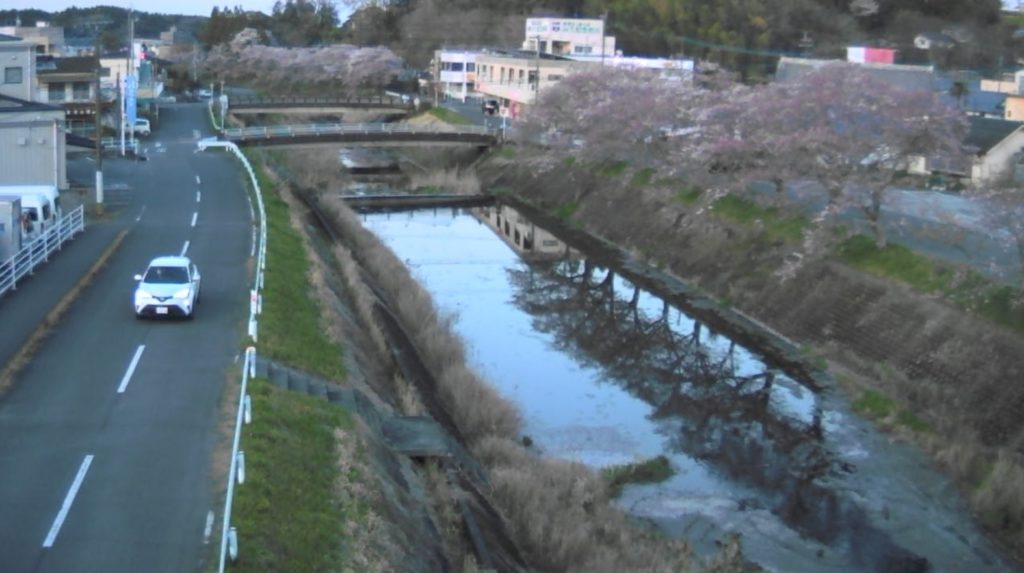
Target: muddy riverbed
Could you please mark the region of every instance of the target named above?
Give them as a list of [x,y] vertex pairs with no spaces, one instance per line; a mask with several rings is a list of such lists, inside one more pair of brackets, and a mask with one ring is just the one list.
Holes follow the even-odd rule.
[[622,277],[619,270],[603,268],[507,207],[473,211],[443,210],[364,215],[364,222],[406,262],[443,311],[453,314],[457,332],[466,339],[473,365],[523,412],[527,434],[544,455],[577,460],[597,468],[665,455],[676,473],[664,483],[627,487],[618,501],[625,511],[652,522],[669,535],[688,538],[701,553],[711,554],[726,531],[740,533],[745,554],[770,571],[945,571],[998,572],[1010,570],[972,522],[954,488],[914,449],[895,443],[850,413],[849,405],[833,391],[814,392],[757,355]]

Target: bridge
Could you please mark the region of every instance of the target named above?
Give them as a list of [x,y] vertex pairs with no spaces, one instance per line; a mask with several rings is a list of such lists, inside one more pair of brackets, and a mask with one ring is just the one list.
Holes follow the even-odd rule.
[[351,146],[384,147],[422,146],[427,145],[481,147],[489,147],[497,144],[500,138],[500,130],[472,125],[446,126],[439,128],[429,124],[417,125],[406,123],[365,123],[361,124],[330,124],[284,125],[224,129],[218,138],[242,146],[270,147],[321,144],[343,144]]
[[234,115],[268,113],[313,114],[342,113],[355,110],[367,110],[403,114],[410,113],[415,110],[413,99],[381,95],[347,98],[276,98],[244,97],[234,96],[230,98],[228,110]]

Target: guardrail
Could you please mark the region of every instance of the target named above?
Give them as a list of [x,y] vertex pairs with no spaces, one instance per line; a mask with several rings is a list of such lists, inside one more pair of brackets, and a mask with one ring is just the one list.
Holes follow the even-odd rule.
[[285,125],[223,129],[222,134],[229,139],[242,139],[320,135],[355,134],[433,134],[444,133],[498,136],[500,131],[496,129],[474,125],[446,126],[442,128],[431,128],[429,124],[419,125],[404,123],[362,123],[360,124],[319,124]]
[[31,275],[36,266],[46,261],[53,252],[61,249],[62,245],[76,234],[84,230],[84,208],[80,206],[68,214],[60,218],[56,224],[23,247],[17,253],[7,260],[0,263],[0,296],[11,290],[16,289],[17,281],[27,275]]
[[[240,450],[242,422],[250,423],[252,418],[251,407],[251,400],[247,393],[248,380],[255,375],[256,348],[251,345],[246,351],[242,374],[237,416],[233,441],[222,522],[222,528],[219,573],[224,572],[228,556],[233,560],[238,556],[238,538],[236,529],[231,526],[231,514],[235,483],[244,484],[244,451]],[[258,339],[258,316],[262,310],[262,295],[266,258],[267,230],[266,213],[261,191],[254,170],[246,157],[234,143],[209,138],[201,140],[197,144],[200,151],[210,148],[223,148],[233,153],[242,163],[249,175],[258,208],[259,219],[257,263],[253,286],[250,292],[250,310],[248,328],[248,334],[255,344]],[[253,238],[255,244],[257,231],[254,225]]]
[[[100,144],[104,150],[113,149],[120,150],[121,146],[121,142],[120,138],[114,137],[107,137],[100,140]],[[139,155],[140,143],[139,139],[136,138],[130,141],[126,139],[125,144],[125,149],[133,152],[136,156]]]
[[317,105],[321,106],[336,105],[381,104],[385,104],[397,107],[413,107],[413,98],[404,98],[400,96],[382,95],[368,96],[344,98],[330,97],[301,97],[267,98],[248,96],[234,96],[235,106],[270,105]]

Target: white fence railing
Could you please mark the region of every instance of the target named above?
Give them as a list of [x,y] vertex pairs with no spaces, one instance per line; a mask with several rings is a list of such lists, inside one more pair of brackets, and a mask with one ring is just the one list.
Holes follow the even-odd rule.
[[0,297],[9,290],[15,289],[18,281],[22,278],[32,273],[36,266],[47,261],[49,256],[55,251],[60,250],[63,244],[78,233],[84,231],[84,208],[80,206],[62,217],[52,226],[22,248],[10,258],[5,261],[0,262]]
[[287,137],[317,135],[356,134],[435,134],[444,133],[498,136],[499,130],[477,125],[444,126],[443,128],[433,128],[428,124],[419,125],[404,123],[364,123],[360,124],[327,124],[285,125],[223,129],[223,135],[230,140],[239,140],[276,137]]
[[[238,556],[238,543],[237,532],[231,525],[231,514],[235,483],[244,483],[244,452],[240,449],[242,421],[249,423],[251,419],[251,401],[247,393],[247,382],[255,374],[256,348],[251,346],[246,351],[240,389],[238,410],[233,441],[222,522],[221,550],[218,572],[223,573],[229,556],[233,560]],[[223,148],[233,153],[242,163],[249,175],[258,208],[259,219],[258,230],[257,262],[253,286],[250,292],[250,311],[248,327],[248,333],[254,344],[258,338],[258,328],[257,319],[262,310],[262,295],[266,258],[267,233],[266,214],[261,192],[255,172],[246,157],[234,143],[219,141],[211,138],[198,141],[198,147],[200,151],[210,148]],[[254,244],[257,234],[255,226],[253,232]]]

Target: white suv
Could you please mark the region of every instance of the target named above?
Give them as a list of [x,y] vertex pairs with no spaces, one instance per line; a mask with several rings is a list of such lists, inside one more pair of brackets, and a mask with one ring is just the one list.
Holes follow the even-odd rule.
[[137,317],[156,316],[175,316],[193,318],[195,304],[199,303],[200,289],[200,275],[197,268],[187,257],[173,256],[153,258],[143,275],[136,275],[135,279],[138,283],[133,296],[133,307]]

